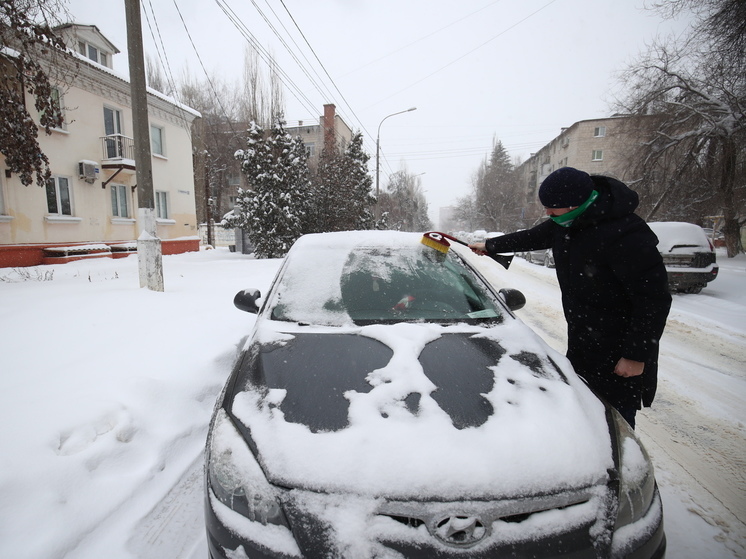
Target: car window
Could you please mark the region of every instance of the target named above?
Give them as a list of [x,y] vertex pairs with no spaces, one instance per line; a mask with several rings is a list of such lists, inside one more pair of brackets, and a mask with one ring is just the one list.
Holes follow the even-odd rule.
[[291,255],[278,284],[277,295],[270,305],[272,319],[324,325],[367,324],[378,322],[399,322],[404,321],[467,322],[494,321],[501,318],[500,307],[479,277],[474,274],[452,250],[445,254],[419,244],[413,247],[358,247],[344,251],[331,247],[316,248]]

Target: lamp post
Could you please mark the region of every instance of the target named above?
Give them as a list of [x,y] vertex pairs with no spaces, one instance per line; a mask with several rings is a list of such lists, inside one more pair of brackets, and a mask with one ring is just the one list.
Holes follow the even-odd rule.
[[416,106],[411,108],[387,115],[380,121],[377,132],[376,145],[376,208],[375,215],[376,225],[380,220],[380,190],[379,185],[380,163],[380,132],[381,126],[386,119],[393,116],[416,110]]

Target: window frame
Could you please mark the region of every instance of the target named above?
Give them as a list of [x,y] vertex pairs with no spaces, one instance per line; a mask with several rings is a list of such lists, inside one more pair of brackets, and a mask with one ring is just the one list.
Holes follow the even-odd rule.
[[592,157],[591,161],[603,161],[603,150],[592,150]]
[[[166,158],[165,141],[165,127],[160,125],[154,124],[150,124],[150,134],[151,150],[152,154],[158,156]],[[156,129],[159,133],[159,139],[160,147],[159,151],[156,151],[155,146],[154,138],[153,133]]]
[[[49,216],[56,217],[74,217],[74,209],[72,189],[72,182],[71,177],[53,174],[49,179],[45,187],[47,204],[47,212]],[[65,187],[67,196],[67,204],[69,213],[65,213],[65,202],[62,197],[61,184],[60,184],[63,179],[66,183]],[[55,211],[52,211],[50,204],[52,200],[50,196],[50,184],[54,184],[54,196]]]
[[[85,58],[103,66],[108,67],[109,53],[100,49],[100,48],[84,40],[78,40],[78,52]],[[93,50],[94,55],[91,54]]]
[[[54,110],[61,118],[61,127],[52,127],[52,130],[67,131],[64,107],[64,95],[60,87],[56,86],[51,86],[51,95],[54,106],[55,104]],[[42,116],[43,112],[41,112],[40,117]]]
[[593,137],[606,137],[607,127],[605,126],[599,126],[594,128],[594,133]]
[[[131,208],[129,188],[125,185],[119,184],[111,184],[111,191],[112,217],[116,219],[131,219],[132,217],[130,208]],[[124,215],[122,215],[122,207],[124,204]]]
[[156,216],[157,219],[166,220],[170,219],[169,214],[169,199],[167,191],[154,191],[155,202]]
[[[104,138],[106,138],[104,141],[107,159],[116,159],[124,157],[124,149],[121,138],[124,134],[123,117],[123,110],[104,103],[103,110]],[[111,124],[113,131],[108,131],[107,111],[110,111],[112,116],[111,120]]]

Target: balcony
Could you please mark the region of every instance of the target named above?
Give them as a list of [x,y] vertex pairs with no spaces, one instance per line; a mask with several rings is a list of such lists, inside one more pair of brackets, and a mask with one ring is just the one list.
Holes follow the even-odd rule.
[[102,170],[115,171],[106,180],[102,181],[102,188],[106,188],[107,184],[113,180],[118,175],[124,171],[124,176],[134,174],[136,170],[134,143],[134,139],[120,134],[113,134],[101,137],[103,155],[101,165]]
[[120,134],[113,134],[101,138],[103,154],[103,167],[107,168],[117,168],[123,165],[126,166],[131,165],[133,170],[135,167],[134,139]]

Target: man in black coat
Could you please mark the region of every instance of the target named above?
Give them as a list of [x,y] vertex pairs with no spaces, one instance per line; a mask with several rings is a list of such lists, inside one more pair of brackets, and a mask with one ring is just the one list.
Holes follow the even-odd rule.
[[633,213],[638,204],[638,195],[621,182],[610,177],[594,176],[567,166],[550,174],[540,186],[539,197],[550,219],[530,229],[489,239],[485,242],[469,245],[476,253],[491,254],[552,248],[569,332],[567,356],[577,373],[585,379],[593,390],[618,410],[634,428],[636,410],[652,404],[657,382],[658,343],[662,335],[671,303],[665,268],[657,248],[658,240],[643,219]]

